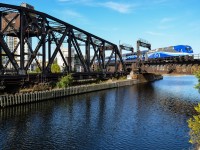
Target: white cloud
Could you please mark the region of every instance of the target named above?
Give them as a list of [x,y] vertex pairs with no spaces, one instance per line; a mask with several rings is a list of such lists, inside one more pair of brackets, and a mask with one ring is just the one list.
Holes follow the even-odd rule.
[[127,13],[131,12],[132,8],[133,10],[133,5],[129,4],[121,3],[111,1],[103,2],[105,3],[100,3],[94,0],[58,0],[58,2],[62,3],[67,2],[73,4],[78,4],[90,6],[95,7],[103,7],[111,9],[116,11],[120,13]]
[[176,21],[175,18],[169,17],[164,17],[166,18],[162,18],[157,25],[159,25],[157,27],[159,28],[157,29],[166,30],[173,28],[175,23],[172,23]]
[[60,2],[71,2],[71,0],[57,0]]
[[153,3],[158,4],[166,3],[168,0],[154,0]]
[[162,30],[166,30],[174,27],[171,25],[163,25],[163,24],[157,27]]
[[65,2],[69,2],[75,4],[88,4],[92,2],[94,0],[58,0],[58,2],[63,2],[63,3]]
[[168,23],[174,21],[176,19],[167,17],[162,19],[161,19],[160,23],[165,24],[163,23]]
[[144,33],[154,36],[164,36],[164,34],[159,32],[156,32],[148,31]]
[[66,15],[71,18],[83,18],[83,16],[79,13],[72,10],[65,10],[61,12],[63,15]]
[[110,1],[110,2],[101,3],[98,5],[105,7],[106,7],[119,12],[122,13],[127,13],[131,12],[131,10],[133,6],[129,4],[126,4],[118,3]]
[[66,22],[75,23],[75,24],[81,22],[83,24],[88,24],[89,22],[87,18],[81,14],[73,10],[67,9],[63,10],[54,10],[54,13],[58,15],[59,13],[59,18],[62,20]]

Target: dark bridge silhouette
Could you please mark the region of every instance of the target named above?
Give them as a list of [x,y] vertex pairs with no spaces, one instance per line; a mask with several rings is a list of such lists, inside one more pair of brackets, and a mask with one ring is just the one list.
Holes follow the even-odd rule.
[[[0,73],[1,83],[6,82],[19,82],[36,78],[35,74],[29,74],[29,69],[34,62],[41,72],[37,77],[43,80],[50,80],[53,78],[57,78],[65,74],[74,73],[75,76],[88,77],[111,76],[117,74],[124,74],[126,70],[126,66],[124,64],[117,45],[72,25],[49,15],[35,10],[34,9],[0,3],[0,67]],[[54,74],[50,71],[58,53],[60,55],[63,62],[63,70],[62,74]],[[78,60],[82,68],[81,72],[75,73],[72,67],[72,50],[75,51]],[[15,37],[16,41],[14,47],[9,46],[9,42],[5,40],[9,37]],[[108,67],[114,55],[115,60],[114,69],[108,71]],[[68,51],[67,58],[61,49],[62,45],[66,47]],[[36,39],[37,42],[35,48],[31,43],[30,39]],[[108,61],[105,62],[105,54],[107,50],[110,56]],[[24,48],[28,46],[27,50]]]
[[[91,67],[95,60],[97,60],[102,71],[106,71],[109,61],[105,65],[105,50],[111,50],[111,56],[115,55],[117,58],[118,56],[120,61],[123,65],[123,62],[117,46],[114,44],[90,33],[67,23],[58,19],[47,14],[30,9],[18,6],[9,5],[0,3],[1,27],[0,37],[1,47],[4,51],[9,60],[12,64],[17,75],[22,75],[26,74],[34,58],[36,62],[42,73],[50,73],[51,69],[50,68],[57,54],[60,53],[68,72],[72,72],[71,57],[71,50],[73,46],[83,67],[85,72],[91,72]],[[6,36],[13,36],[18,38],[19,42],[14,49],[9,49],[9,48],[4,38]],[[68,56],[67,61],[64,57],[62,52],[60,48],[63,43],[67,43],[68,47]],[[32,49],[28,39],[32,37],[37,37],[38,41],[36,48]],[[25,55],[29,55],[24,52],[25,43],[29,46],[29,48],[31,56],[25,65]],[[41,66],[36,57],[40,49],[42,49],[42,64]],[[85,55],[81,52],[80,43],[85,45]],[[20,53],[17,57],[14,53],[18,46],[20,46]],[[1,73],[3,71],[2,69],[6,69],[6,66],[3,67],[1,63]],[[93,50],[94,54],[91,60],[91,52]],[[46,61],[46,56],[48,53],[48,64]],[[20,63],[17,63],[16,56],[18,59]],[[114,70],[117,71],[117,66]],[[53,45],[55,46],[53,49]]]

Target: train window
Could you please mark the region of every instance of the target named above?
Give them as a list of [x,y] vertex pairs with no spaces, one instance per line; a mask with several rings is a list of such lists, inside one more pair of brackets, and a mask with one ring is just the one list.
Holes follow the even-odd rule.
[[190,47],[186,47],[186,50],[191,50],[191,48]]

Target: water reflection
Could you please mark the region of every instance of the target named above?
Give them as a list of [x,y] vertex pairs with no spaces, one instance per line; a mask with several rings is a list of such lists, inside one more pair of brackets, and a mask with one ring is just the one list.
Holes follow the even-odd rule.
[[[177,93],[167,94],[173,89],[178,88],[174,85],[169,89],[163,88],[169,85],[169,80],[174,81],[172,77],[154,83],[123,87],[116,89],[106,90],[48,101],[26,105],[1,109],[0,120],[0,147],[3,149],[84,149],[186,149],[192,146],[188,142],[189,138],[188,134],[189,130],[187,126],[188,112],[191,113],[189,107],[187,105],[187,98],[190,93],[177,96]],[[191,88],[193,85],[188,84],[186,88]],[[180,98],[184,101],[179,101]]]

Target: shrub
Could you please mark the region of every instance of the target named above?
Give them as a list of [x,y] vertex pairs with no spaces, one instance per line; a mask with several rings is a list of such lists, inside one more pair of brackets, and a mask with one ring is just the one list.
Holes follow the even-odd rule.
[[61,71],[60,67],[57,63],[53,63],[51,67],[51,72],[54,73],[60,73]]
[[189,131],[190,136],[190,140],[189,142],[193,144],[200,144],[200,104],[198,104],[195,108],[195,109],[198,114],[193,116],[193,117],[188,120],[188,126],[190,129],[190,133]]
[[73,78],[71,74],[70,74],[66,76],[63,76],[57,84],[57,87],[61,88],[65,88],[70,86],[72,84],[73,80]]
[[194,73],[194,74],[198,80],[198,84],[196,85],[195,86],[196,89],[200,89],[200,70],[199,70]]
[[[190,129],[190,133],[189,131],[190,137],[190,141],[189,141],[190,143],[199,145],[200,143],[200,102],[198,105],[194,107],[195,111],[196,109],[197,115],[193,115],[193,117],[189,119],[188,119],[187,123],[188,121],[188,126]],[[200,69],[198,69],[194,74],[198,80],[198,84],[194,86],[196,87],[195,88],[199,90],[200,93]]]
[[41,73],[41,71],[38,66],[35,70],[36,73]]

